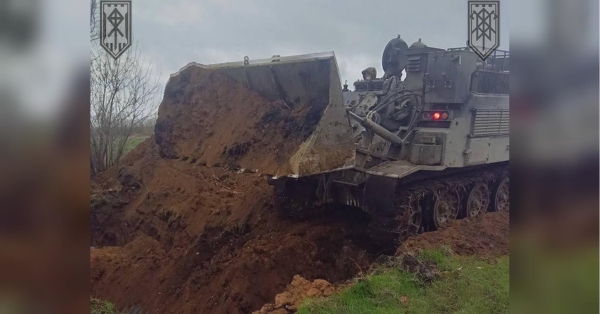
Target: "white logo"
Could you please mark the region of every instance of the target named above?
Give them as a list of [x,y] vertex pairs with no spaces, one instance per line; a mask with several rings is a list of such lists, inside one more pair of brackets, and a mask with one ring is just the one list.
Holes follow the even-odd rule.
[[469,1],[468,10],[468,21],[469,35],[468,46],[483,60],[487,59],[499,46],[500,42],[499,11],[500,8],[499,1]]
[[132,42],[132,24],[131,15],[132,17],[131,1],[100,1],[100,19],[101,23],[100,28],[100,42],[102,47],[112,56],[116,59],[130,47]]

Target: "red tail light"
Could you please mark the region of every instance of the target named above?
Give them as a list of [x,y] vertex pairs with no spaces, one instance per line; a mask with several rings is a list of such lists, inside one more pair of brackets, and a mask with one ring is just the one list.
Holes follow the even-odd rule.
[[452,115],[451,111],[423,111],[421,115],[421,120],[424,121],[447,121],[452,119]]

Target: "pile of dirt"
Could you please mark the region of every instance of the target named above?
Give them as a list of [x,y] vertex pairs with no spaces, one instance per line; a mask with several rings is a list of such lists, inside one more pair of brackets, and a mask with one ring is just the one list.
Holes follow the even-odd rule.
[[275,298],[275,303],[265,304],[260,311],[255,311],[254,314],[286,314],[297,310],[299,305],[307,298],[328,297],[337,291],[340,287],[333,286],[328,281],[320,279],[309,281],[298,275],[296,275],[283,293],[278,294]]
[[428,249],[444,247],[448,247],[455,253],[462,255],[475,255],[485,257],[490,257],[509,254],[509,212],[494,212],[485,214],[475,218],[467,218],[454,221],[451,226],[442,230],[424,233],[407,240],[399,247],[398,252],[400,254],[420,249]]
[[172,77],[165,89],[164,99],[159,109],[159,114],[155,130],[159,152],[162,157],[173,159],[190,159],[202,164],[251,169],[264,173],[280,175],[292,173],[290,160],[304,141],[311,135],[328,103],[326,99],[316,103],[287,103],[283,100],[269,101],[252,91],[239,84],[224,74],[195,67],[188,67],[176,76]]
[[[139,306],[148,310],[157,309],[162,313],[180,312],[185,313],[247,313],[258,309],[282,290],[294,275],[299,274],[311,279],[324,278],[333,282],[339,282],[351,277],[359,270],[353,261],[366,268],[372,259],[357,240],[365,236],[354,232],[367,229],[363,219],[345,220],[339,217],[347,213],[336,213],[309,223],[297,223],[281,221],[275,215],[270,198],[269,187],[264,185],[263,180],[251,174],[238,174],[234,172],[223,172],[231,177],[222,181],[198,179],[193,186],[203,185],[224,195],[220,196],[200,191],[196,197],[190,197],[184,189],[162,185],[161,190],[165,198],[155,199],[152,184],[124,208],[120,218],[113,217],[110,222],[119,221],[124,229],[120,230],[108,226],[95,228],[109,230],[113,235],[109,239],[124,239],[125,246],[93,249],[91,258],[93,295],[113,302],[122,307]],[[188,171],[179,172],[173,179],[193,179],[186,177],[213,171],[205,168],[187,164]],[[222,185],[227,184],[232,188],[224,189]],[[185,164],[174,165],[184,168]]]
[[160,110],[154,136],[142,143],[116,166],[94,178],[92,183],[91,208],[92,247],[90,260],[92,296],[115,302],[118,308],[139,307],[149,312],[168,313],[251,313],[274,299],[297,274],[310,280],[323,279],[333,283],[345,281],[373,261],[370,243],[365,242],[367,219],[361,212],[349,212],[344,208],[311,222],[293,222],[279,219],[273,206],[272,187],[267,185],[264,173],[287,172],[289,152],[307,137],[304,127],[311,123],[311,111],[301,107],[288,109],[285,105],[266,101],[257,94],[218,74],[191,67],[169,81]]

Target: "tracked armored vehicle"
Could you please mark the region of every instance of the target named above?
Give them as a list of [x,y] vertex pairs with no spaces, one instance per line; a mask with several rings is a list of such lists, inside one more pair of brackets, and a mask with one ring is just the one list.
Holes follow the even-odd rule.
[[324,210],[326,204],[340,204],[359,208],[371,215],[370,229],[373,236],[380,241],[400,241],[414,233],[445,227],[452,219],[476,216],[486,212],[508,210],[509,112],[509,54],[505,51],[497,51],[484,62],[467,48],[440,49],[429,47],[419,41],[409,47],[400,37],[391,40],[384,49],[382,64],[385,72],[382,78],[377,78],[374,69],[354,84],[354,92],[342,87],[334,54],[328,53],[267,59],[206,66],[226,73],[232,78],[273,101],[281,100],[292,110],[300,104],[310,104],[310,120],[305,121],[305,127],[311,131],[289,160],[292,173],[268,177],[269,184],[273,185],[278,209],[284,216],[303,219]]

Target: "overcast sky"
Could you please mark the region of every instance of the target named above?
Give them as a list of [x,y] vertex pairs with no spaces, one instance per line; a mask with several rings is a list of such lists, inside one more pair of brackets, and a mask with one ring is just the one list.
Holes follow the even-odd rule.
[[[420,38],[429,46],[444,48],[465,46],[467,38],[467,0],[431,0],[329,1],[233,0],[151,0],[137,1],[133,0],[133,35],[146,59],[153,63],[156,75],[161,74],[160,80],[163,85],[170,75],[191,61],[205,64],[244,60],[244,56],[254,59],[267,58],[277,54],[282,56],[329,51],[335,52],[342,80],[348,80],[349,85],[361,76],[361,71],[368,66],[375,66],[380,77],[383,73],[381,66],[381,56],[386,43],[399,34],[409,45]],[[508,19],[501,15],[501,49],[508,49],[509,42]],[[503,0],[502,10],[508,11],[508,1]]]

